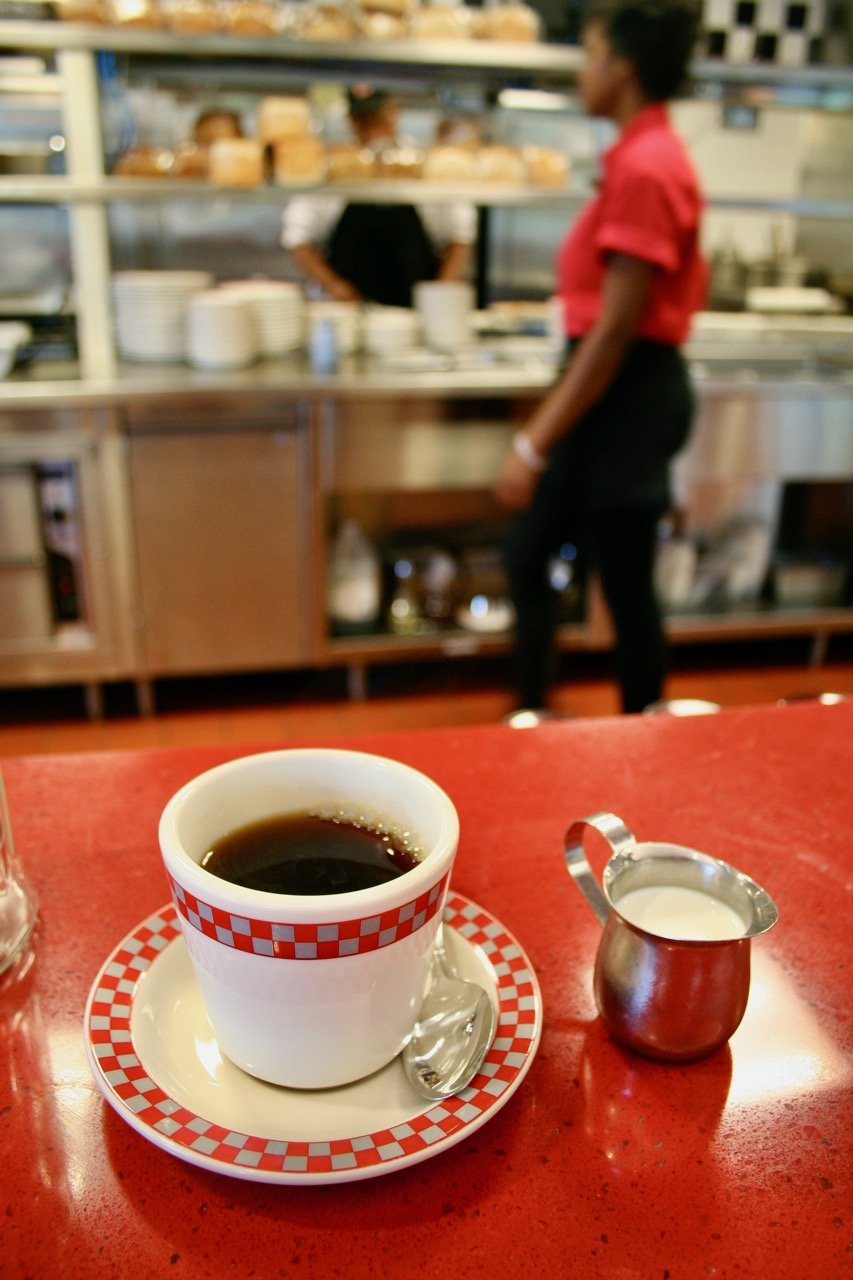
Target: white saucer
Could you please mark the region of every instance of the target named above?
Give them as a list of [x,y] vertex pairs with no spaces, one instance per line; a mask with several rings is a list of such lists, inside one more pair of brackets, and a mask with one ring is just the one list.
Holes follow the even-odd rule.
[[515,939],[485,910],[458,894],[449,894],[445,914],[448,957],[462,975],[493,990],[499,1014],[497,1033],[480,1072],[465,1090],[444,1102],[430,1103],[411,1089],[398,1058],[372,1076],[344,1087],[317,1091],[284,1089],[252,1078],[222,1056],[206,1016],[171,903],[138,925],[107,958],[90,991],[84,1019],[86,1050],[95,1079],[109,1104],[139,1133],[166,1151],[199,1166],[236,1177],[271,1183],[325,1183],[372,1177],[425,1160],[464,1139],[499,1111],[520,1085],[536,1054],[542,1029],[541,995],[533,968]]

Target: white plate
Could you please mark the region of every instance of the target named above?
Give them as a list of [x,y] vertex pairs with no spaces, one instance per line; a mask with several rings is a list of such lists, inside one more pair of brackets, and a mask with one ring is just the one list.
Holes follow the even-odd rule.
[[826,290],[819,288],[784,286],[775,287],[751,287],[746,292],[746,306],[748,311],[771,313],[827,314],[842,311],[844,303]]
[[271,1183],[326,1183],[373,1177],[425,1160],[466,1138],[504,1106],[526,1075],[538,1047],[542,1025],[542,1000],[533,968],[515,939],[487,912],[459,894],[450,893],[445,913],[447,952],[460,973],[492,990],[499,1013],[497,1033],[479,1074],[459,1095],[435,1104],[422,1099],[407,1082],[399,1058],[370,1077],[344,1087],[315,1091],[285,1089],[252,1078],[222,1056],[206,1016],[171,903],[138,925],[107,958],[90,991],[84,1019],[86,1050],[95,1079],[110,1106],[132,1127],[157,1146],[193,1164],[235,1177]]

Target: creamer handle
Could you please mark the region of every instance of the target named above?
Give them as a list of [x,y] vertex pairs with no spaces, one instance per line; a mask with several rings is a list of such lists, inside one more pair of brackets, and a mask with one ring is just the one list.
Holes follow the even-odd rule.
[[618,816],[608,812],[598,812],[575,821],[568,830],[565,837],[565,858],[567,869],[602,926],[606,921],[611,908],[591,868],[584,849],[584,838],[587,827],[595,828],[609,844],[613,855],[620,853],[628,854],[636,845],[635,837]]

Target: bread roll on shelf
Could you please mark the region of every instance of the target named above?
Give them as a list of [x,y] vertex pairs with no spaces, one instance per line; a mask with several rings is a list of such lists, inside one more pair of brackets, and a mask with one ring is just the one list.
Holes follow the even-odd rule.
[[327,172],[326,148],[319,138],[309,135],[300,136],[295,135],[278,140],[273,146],[273,176],[276,183],[284,185],[314,185],[325,180]]
[[475,176],[475,162],[476,152],[469,147],[458,145],[434,145],[427,150],[422,175],[427,180],[465,183],[472,181]]
[[380,41],[406,39],[409,34],[409,27],[407,19],[398,15],[380,11],[378,12],[365,12],[358,15],[357,22],[359,33],[364,39]]
[[376,176],[378,167],[375,154],[371,149],[358,146],[357,144],[336,144],[327,149],[327,181],[332,182],[358,182],[372,179]]
[[310,107],[306,98],[296,95],[280,95],[263,97],[258,107],[257,118],[257,136],[262,145],[273,144],[285,138],[296,136],[305,136],[310,133],[311,123]]
[[126,28],[147,30],[160,28],[163,24],[163,17],[157,0],[110,0],[109,7],[109,20],[114,25]]
[[209,159],[208,148],[197,143],[186,142],[173,149],[173,161],[168,176],[179,179],[207,179],[209,169]]
[[541,37],[541,21],[537,12],[528,5],[506,3],[480,10],[477,23],[477,35],[482,39],[507,42],[524,43],[537,42]]
[[570,170],[568,156],[554,148],[535,145],[529,145],[522,148],[521,153],[526,169],[527,181],[533,185],[555,188],[561,188],[567,184]]
[[277,33],[280,29],[280,12],[275,5],[268,3],[263,0],[230,0],[222,8],[221,22],[223,31],[231,35],[260,36]]
[[220,32],[220,11],[217,5],[210,0],[176,0],[171,5],[162,7],[163,23],[172,31],[178,34],[208,34]]
[[299,22],[296,32],[300,38],[308,40],[335,41],[346,41],[354,39],[358,35],[356,23],[344,8],[334,5],[311,6]]
[[436,4],[419,8],[411,19],[411,34],[414,39],[425,41],[469,39],[474,35],[474,14],[472,9],[464,4]]
[[520,151],[515,148],[503,145],[495,144],[481,147],[476,153],[474,161],[474,174],[475,180],[491,183],[501,183],[511,185],[523,185],[527,179],[527,170]]
[[209,180],[216,185],[232,187],[247,188],[260,185],[264,180],[263,161],[263,150],[257,140],[244,138],[221,138],[214,141],[209,148]]
[[365,13],[383,13],[403,18],[409,18],[416,8],[416,0],[356,0],[356,8]]
[[119,155],[113,167],[113,175],[125,177],[162,178],[169,176],[174,164],[174,152],[168,148],[152,146],[138,146],[129,149]]
[[97,25],[110,23],[111,19],[110,9],[107,0],[54,0],[53,9],[56,17],[61,20]]
[[399,146],[388,148],[381,152],[378,158],[378,171],[377,176],[382,179],[418,179],[423,176],[425,157],[425,153],[421,148],[410,146]]

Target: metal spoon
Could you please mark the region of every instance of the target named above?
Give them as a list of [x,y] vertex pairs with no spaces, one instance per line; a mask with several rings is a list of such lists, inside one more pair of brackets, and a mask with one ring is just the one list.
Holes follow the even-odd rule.
[[407,1079],[419,1093],[432,1100],[451,1096],[465,1087],[480,1068],[493,1037],[496,1024],[495,1008],[486,990],[475,983],[463,980],[451,970],[445,951],[442,928],[439,927],[432,959],[429,986],[409,1040],[401,1054]]

